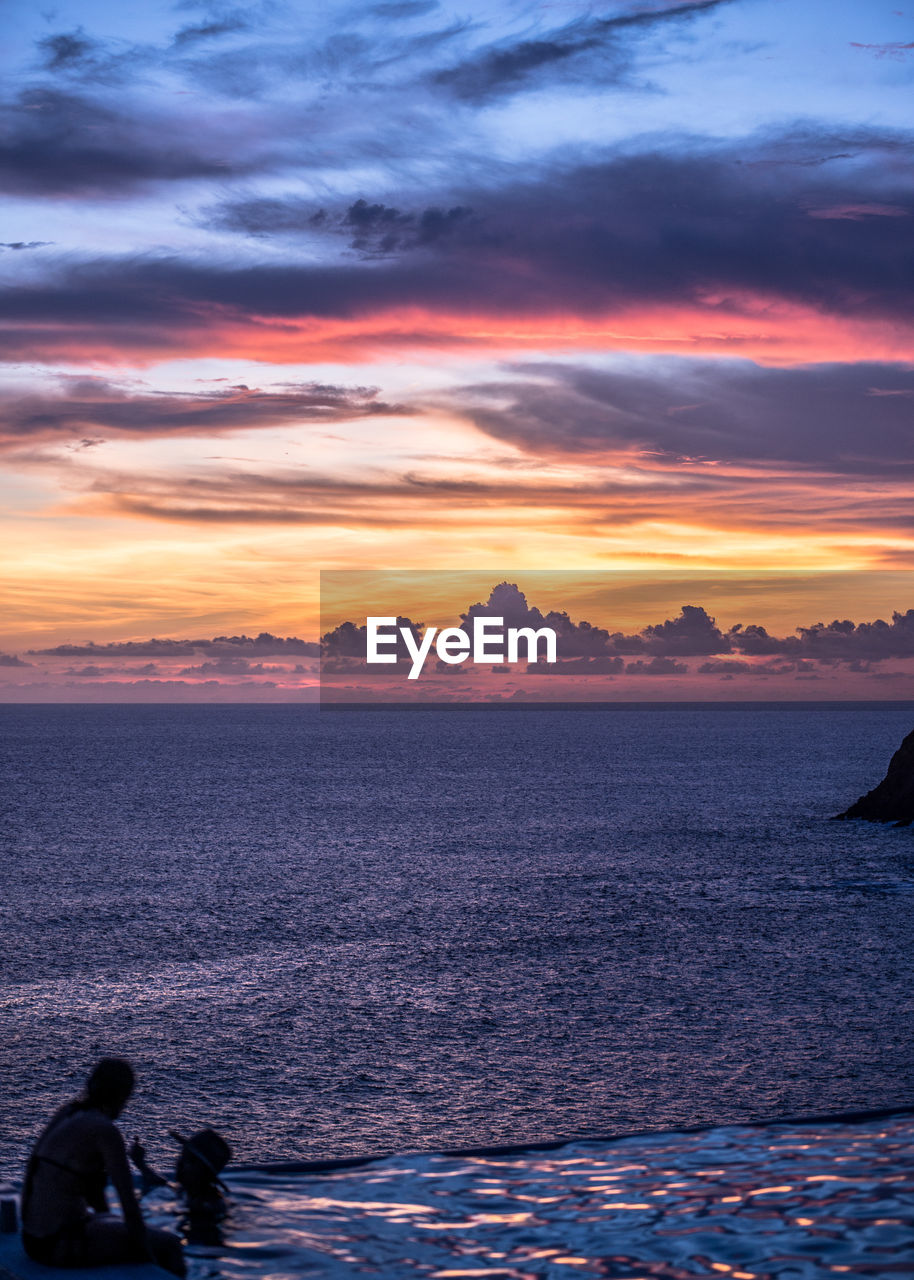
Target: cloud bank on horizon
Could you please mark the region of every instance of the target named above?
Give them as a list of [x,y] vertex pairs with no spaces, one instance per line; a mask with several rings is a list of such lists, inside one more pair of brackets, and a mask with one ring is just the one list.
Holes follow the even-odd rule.
[[[552,628],[557,638],[557,663],[458,669],[433,659],[417,685],[405,680],[413,660],[400,640],[395,667],[366,665],[366,622],[346,619],[315,640],[270,634],[58,644],[17,654],[0,653],[0,688],[11,701],[27,701],[47,695],[66,700],[119,700],[125,696],[267,700],[291,697],[327,701],[420,700],[443,701],[594,701],[654,697],[656,684],[668,696],[668,682],[657,677],[675,677],[678,697],[710,692],[715,696],[799,696],[809,681],[822,682],[817,697],[871,696],[881,683],[891,696],[907,696],[914,681],[914,609],[893,613],[890,621],[856,622],[846,619],[797,627],[793,634],[778,636],[759,623],[734,623],[724,630],[702,605],[684,604],[677,615],[629,633],[571,617],[567,609],[538,609],[514,583],[495,584],[485,600],[470,604],[449,621],[471,637],[474,617],[500,617],[506,627]],[[396,621],[420,641],[426,624],[401,614]]]
[[[0,249],[0,450],[4,537],[18,548],[2,579],[12,604],[1,645],[12,652],[87,636],[241,629],[255,619],[295,630],[295,594],[314,597],[313,568],[514,563],[543,568],[688,564],[826,570],[908,566],[914,556],[914,400],[910,14],[855,0],[826,5],[816,0],[628,0],[560,5],[396,0],[365,6],[265,2],[245,9],[194,0],[115,13],[99,0],[65,0],[51,13],[13,2],[0,113],[0,177],[9,200]],[[735,639],[708,662],[744,662]],[[631,657],[630,664],[677,659],[660,652]]]

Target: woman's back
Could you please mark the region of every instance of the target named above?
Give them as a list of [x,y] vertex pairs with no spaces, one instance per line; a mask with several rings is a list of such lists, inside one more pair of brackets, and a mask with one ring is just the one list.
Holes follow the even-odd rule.
[[24,1191],[22,1213],[24,1229],[35,1236],[48,1236],[64,1227],[84,1222],[90,1208],[98,1211],[105,1209],[106,1154],[119,1147],[123,1152],[123,1140],[112,1120],[97,1110],[76,1102],[67,1104],[56,1113],[35,1144],[29,1164]]

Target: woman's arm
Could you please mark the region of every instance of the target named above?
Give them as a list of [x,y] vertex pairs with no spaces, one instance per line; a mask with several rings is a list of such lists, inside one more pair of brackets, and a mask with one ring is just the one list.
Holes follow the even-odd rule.
[[146,1231],[139,1205],[134,1192],[133,1183],[123,1138],[116,1126],[111,1123],[105,1125],[98,1134],[98,1145],[104,1160],[105,1168],[118,1196],[122,1209],[125,1225],[139,1256],[145,1258],[149,1256]]
[[142,1194],[151,1189],[168,1185],[167,1179],[163,1177],[147,1162],[145,1149],[139,1141],[135,1139],[129,1150],[129,1157],[141,1175],[143,1180]]

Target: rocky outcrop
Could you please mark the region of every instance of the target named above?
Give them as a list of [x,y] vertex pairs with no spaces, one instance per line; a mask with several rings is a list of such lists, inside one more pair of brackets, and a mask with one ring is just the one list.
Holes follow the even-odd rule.
[[862,819],[881,822],[894,822],[904,826],[914,822],[914,731],[906,736],[901,745],[892,757],[885,778],[875,788],[864,795],[846,811],[835,816],[840,819]]

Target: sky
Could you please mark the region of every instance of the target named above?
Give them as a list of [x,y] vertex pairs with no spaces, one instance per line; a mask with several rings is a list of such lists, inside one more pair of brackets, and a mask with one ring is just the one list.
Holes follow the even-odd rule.
[[[389,0],[361,5],[64,2],[44,7],[6,0],[2,66],[0,373],[1,699],[308,698],[314,691],[320,571],[479,571],[492,587],[527,570],[628,576],[628,593],[529,601],[631,635],[702,608],[722,634],[753,625],[785,639],[839,619],[858,628],[914,607],[912,283],[914,187],[910,166],[914,8],[861,0],[550,0],[537,4]],[[913,696],[905,651],[778,656],[791,670],[697,669],[725,654],[672,671],[607,673],[609,696]],[[136,651],[152,639],[193,645],[190,657]],[[212,658],[216,637],[234,638],[235,650]],[[470,604],[454,587],[453,616]]]

